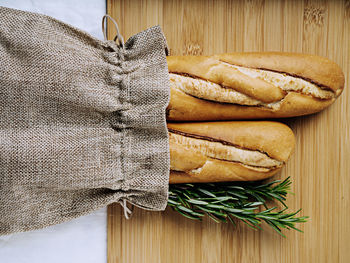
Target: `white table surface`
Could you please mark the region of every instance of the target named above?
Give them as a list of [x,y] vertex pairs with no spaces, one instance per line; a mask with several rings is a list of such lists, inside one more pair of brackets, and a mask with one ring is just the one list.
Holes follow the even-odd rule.
[[[77,263],[81,262],[88,263],[103,263],[107,262],[107,235],[106,224],[107,216],[106,209],[102,209],[89,215],[65,223],[39,230],[15,234],[4,236],[0,236],[0,263],[20,263],[24,262],[37,263],[45,262],[56,263],[72,262]],[[103,39],[103,35],[101,29],[101,20],[106,11],[106,5],[105,0],[63,0],[57,1],[51,0],[0,0],[0,5],[2,6],[49,15],[86,31],[97,38]]]

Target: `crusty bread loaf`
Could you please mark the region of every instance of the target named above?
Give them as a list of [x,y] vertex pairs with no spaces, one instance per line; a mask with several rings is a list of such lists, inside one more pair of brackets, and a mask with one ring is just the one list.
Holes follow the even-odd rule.
[[236,181],[251,181],[264,179],[271,176],[280,170],[291,154],[294,148],[295,141],[293,133],[289,127],[281,123],[265,121],[240,121],[238,122],[218,122],[196,123],[168,123],[171,164],[170,183],[209,182]]
[[239,119],[274,118],[298,116],[314,113],[320,111],[331,104],[342,92],[344,85],[344,74],[337,64],[323,57],[302,54],[270,52],[267,53],[237,53],[216,55],[211,57],[201,56],[171,56],[167,58],[170,77],[171,97],[167,112],[167,119],[174,121],[234,120]]

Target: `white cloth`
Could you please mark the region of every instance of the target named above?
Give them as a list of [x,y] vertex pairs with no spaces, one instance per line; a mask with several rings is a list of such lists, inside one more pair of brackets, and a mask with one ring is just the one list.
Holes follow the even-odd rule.
[[[106,209],[104,208],[92,214],[58,225],[35,231],[4,236],[0,236],[0,262],[12,263],[33,262],[39,263],[44,262],[59,263],[71,262],[98,263],[107,262],[107,250]],[[103,35],[101,29],[101,20],[106,11],[106,4],[104,0],[63,0],[59,1],[37,0],[0,0],[0,5],[7,7],[49,15],[88,32],[99,39],[103,39]]]
[[0,236],[0,262],[5,263],[59,263],[68,263],[73,262],[78,263],[82,262],[87,263],[103,263],[107,262],[106,219],[106,209],[102,209],[92,214],[61,224],[39,230],[22,233],[18,233],[5,236]]

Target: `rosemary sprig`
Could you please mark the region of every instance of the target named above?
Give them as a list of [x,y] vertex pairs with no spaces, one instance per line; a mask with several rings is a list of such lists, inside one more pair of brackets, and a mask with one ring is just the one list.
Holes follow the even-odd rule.
[[[307,221],[308,216],[298,217],[297,215],[301,209],[295,212],[288,213],[286,203],[285,205],[286,196],[290,189],[291,182],[289,177],[283,181],[277,180],[263,184],[247,182],[243,183],[220,183],[198,184],[182,184],[170,185],[169,190],[169,194],[168,205],[184,216],[191,219],[200,220],[206,215],[216,222],[232,222],[235,226],[235,218],[241,220],[250,227],[254,229],[261,229],[260,225],[263,220],[270,226],[278,233],[284,237],[281,231],[283,228],[288,229],[294,229],[301,232],[301,230],[295,227],[295,223],[302,223]],[[276,212],[277,206],[268,208],[267,201],[276,201],[281,203],[285,208]],[[263,210],[259,211],[260,206],[264,206]]]

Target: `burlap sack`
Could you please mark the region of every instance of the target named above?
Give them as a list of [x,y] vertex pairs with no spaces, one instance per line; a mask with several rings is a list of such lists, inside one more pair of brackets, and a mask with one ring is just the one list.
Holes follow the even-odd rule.
[[164,210],[167,203],[169,168],[168,138],[165,117],[165,111],[169,98],[168,74],[165,54],[166,46],[165,39],[159,27],[153,27],[130,38],[122,49],[114,41],[100,41],[82,31],[47,16],[0,7],[0,234],[36,229],[75,218],[123,198],[139,207],[151,210]]

